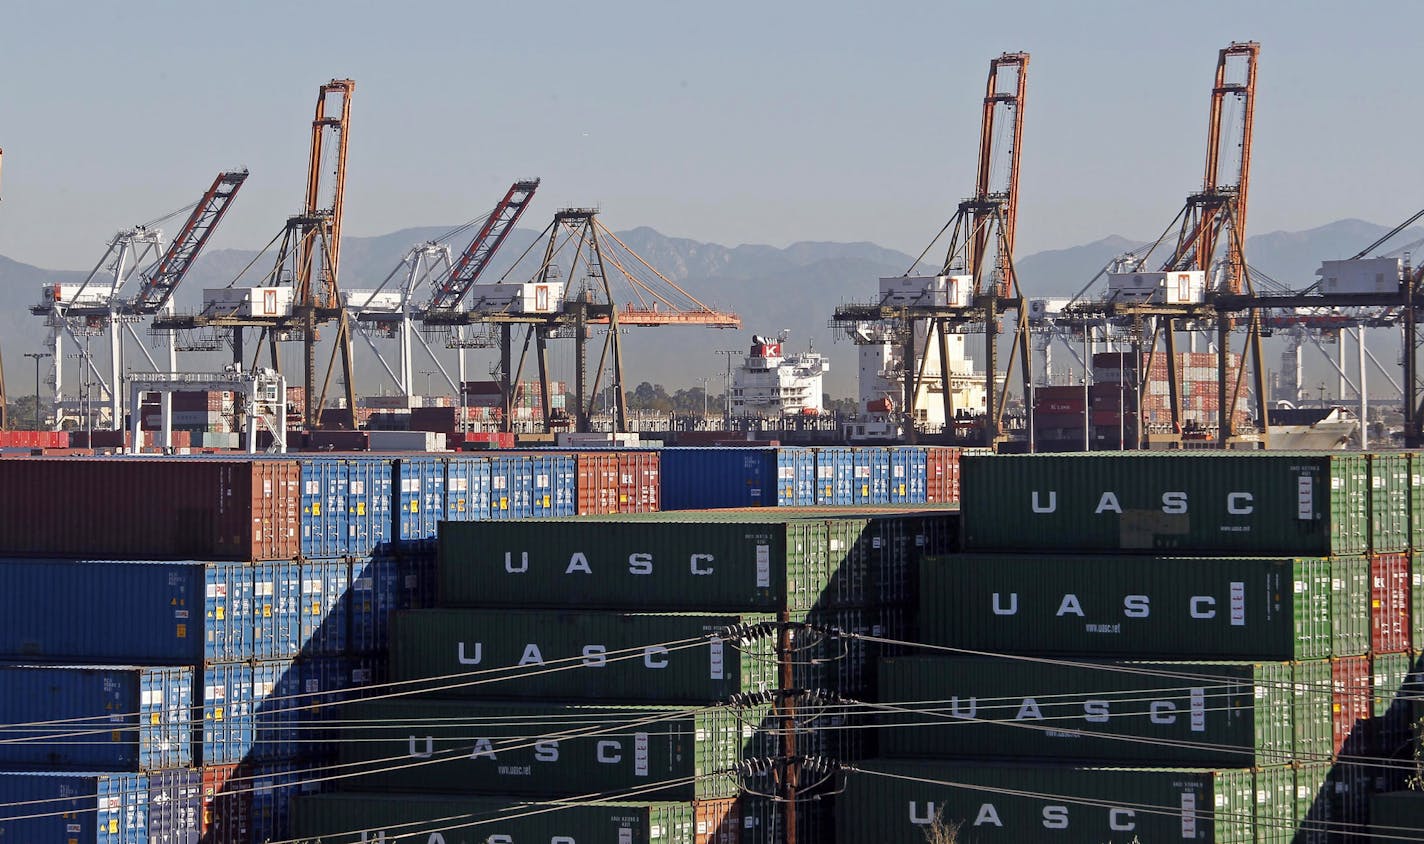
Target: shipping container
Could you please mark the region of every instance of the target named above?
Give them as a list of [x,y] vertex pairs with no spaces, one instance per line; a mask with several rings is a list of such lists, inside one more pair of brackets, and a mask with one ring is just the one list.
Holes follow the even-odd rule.
[[349,632],[348,647],[352,653],[365,654],[382,652],[388,647],[390,618],[400,605],[400,576],[397,561],[393,556],[377,555],[353,561],[351,583],[348,599]]
[[1295,805],[1298,833],[1291,844],[1332,844],[1332,828],[1338,816],[1338,800],[1331,777],[1333,766],[1329,761],[1298,763],[1294,765],[1296,784]]
[[[1256,775],[1249,769],[1156,769],[975,766],[951,762],[875,761],[863,763],[845,778],[845,790],[836,799],[836,828],[839,841],[925,844],[927,830],[935,821],[960,826],[960,836],[977,844],[1053,841],[1069,844],[1182,841],[1241,844],[1274,838],[1257,838]],[[1269,814],[1261,819],[1259,832],[1294,829],[1294,803],[1269,807]]]
[[[1300,761],[1314,761],[1333,758],[1335,727],[1333,712],[1336,701],[1332,660],[1321,659],[1296,662],[1292,666],[1293,697],[1292,702],[1296,754]],[[1360,669],[1363,663],[1353,663],[1355,676],[1347,680],[1347,685],[1358,682]]]
[[1300,660],[1352,655],[1336,644],[1331,619],[1332,582],[1329,559],[1229,558],[1173,558],[1118,556],[1052,556],[964,554],[922,561],[921,636],[926,643],[994,652],[1095,657],[1260,660]]
[[696,510],[700,509],[777,506],[777,449],[756,447],[677,447],[661,449],[661,509],[666,510]]
[[398,576],[398,609],[417,609],[432,608],[436,606],[437,576],[437,565],[436,544],[432,542],[401,543],[391,551],[396,561]]
[[759,737],[755,728],[765,714],[766,706],[744,710],[714,708],[691,711],[669,707],[614,707],[521,703],[482,703],[426,700],[383,700],[352,703],[343,709],[348,725],[340,749],[340,764],[357,775],[345,781],[344,788],[381,791],[482,793],[547,798],[648,789],[640,796],[658,801],[735,797],[738,778],[729,772],[745,757],[759,754]]
[[854,469],[853,450],[848,447],[821,447],[816,449],[816,504],[824,506],[849,506],[853,503]]
[[1410,612],[1411,588],[1410,555],[1406,553],[1371,555],[1371,647],[1375,653],[1396,653],[1410,650],[1411,630]]
[[656,512],[661,510],[661,455],[657,450],[619,449],[617,453],[619,472],[619,513],[637,513]]
[[446,520],[445,509],[448,502],[445,459],[433,456],[410,456],[394,461],[396,504],[396,524],[393,538],[397,540],[416,540],[434,538],[438,522]]
[[496,520],[525,519],[533,517],[533,478],[532,465],[526,456],[499,456],[491,458],[491,485],[490,502],[491,518]]
[[245,774],[240,773],[238,764],[209,765],[202,769],[202,800],[203,844],[247,844],[253,840],[250,813],[251,806],[249,784]]
[[[295,460],[201,460],[189,458],[69,458],[0,460],[0,553],[6,556],[66,557],[73,558],[249,560],[294,558],[299,553],[300,471]],[[76,529],[75,514],[83,514],[83,529]]]
[[448,844],[495,841],[574,842],[581,844],[740,844],[740,818],[739,801],[730,798],[682,802],[633,803],[629,802],[522,803],[511,798],[450,796],[437,794],[397,795],[374,793],[350,793],[298,798],[293,805],[293,836],[300,839],[318,839],[324,844],[355,844],[412,835],[411,841],[428,841],[437,834]]
[[203,766],[235,764],[242,762],[253,748],[255,736],[253,690],[254,672],[251,664],[218,664],[203,669],[201,709],[203,717],[201,732],[201,749],[198,755]]
[[98,664],[199,664],[206,660],[242,660],[252,656],[252,576],[250,567],[240,563],[83,561],[40,559],[0,559],[0,659]]
[[0,765],[51,770],[136,772],[187,766],[193,763],[192,741],[193,669],[182,667],[0,665]]
[[577,501],[576,512],[580,515],[614,514],[619,512],[619,476],[618,457],[614,452],[596,451],[579,451],[574,454],[577,476],[576,489]]
[[1365,456],[1339,453],[1217,452],[1195,451],[993,456],[962,459],[964,545],[971,550],[1163,552],[1320,556],[1367,553],[1369,544],[1368,468]]
[[293,657],[300,651],[302,626],[301,605],[301,591],[302,583],[301,564],[295,561],[270,561],[256,564],[253,568],[254,586],[254,659],[280,659]]
[[960,500],[960,448],[932,447],[926,447],[927,468],[926,503],[958,505]]
[[1419,560],[1419,556],[1423,551],[1410,553],[1411,582],[1410,593],[1410,624],[1412,649],[1417,651],[1424,650],[1424,561]]
[[1337,657],[1331,660],[1332,704],[1334,740],[1331,755],[1344,753],[1351,756],[1369,755],[1369,720],[1371,716],[1371,660],[1369,656]]
[[202,778],[200,770],[189,768],[153,771],[148,776],[148,844],[198,844],[203,832],[202,813]]
[[302,677],[297,660],[264,660],[251,663],[252,681],[251,698],[253,733],[253,745],[242,761],[290,759],[297,755],[303,729],[301,713],[302,703]]
[[1371,651],[1371,612],[1369,606],[1371,598],[1371,563],[1367,556],[1340,556],[1331,558],[1331,612],[1332,632],[1335,643],[1332,649],[1336,656],[1366,654]]
[[1409,455],[1401,452],[1369,454],[1370,488],[1370,509],[1371,553],[1385,553],[1408,552],[1411,540],[1410,507],[1411,481]]
[[1404,653],[1372,655],[1371,660],[1370,710],[1371,724],[1371,750],[1361,754],[1393,759],[1411,759],[1413,754],[1412,742],[1415,699],[1423,689],[1413,654]]
[[1319,747],[1296,748],[1291,663],[1060,663],[989,658],[914,656],[880,662],[880,694],[885,708],[879,719],[880,753],[893,758],[965,757],[1011,761],[1043,760],[1161,766],[1242,767],[1288,764],[1299,752],[1316,752]]
[[775,616],[754,615],[630,614],[566,611],[429,609],[397,613],[392,628],[390,671],[393,682],[443,678],[409,686],[449,697],[482,698],[554,698],[609,701],[711,703],[726,701],[733,694],[757,692],[777,686],[775,639],[758,628],[746,639],[727,630],[736,625],[755,625]]
[[308,557],[331,557],[346,553],[348,527],[344,503],[348,480],[345,461],[340,458],[303,456],[300,461],[301,471],[301,553]]
[[392,452],[437,452],[446,450],[446,434],[439,432],[383,430],[372,429],[367,431],[370,444],[372,451]]
[[385,659],[372,657],[328,656],[300,660],[296,665],[299,681],[290,698],[274,701],[273,709],[294,713],[299,725],[297,756],[303,759],[329,759],[335,756],[343,726],[344,704],[368,694],[371,687],[385,682]]
[[347,534],[344,546],[337,554],[326,556],[365,556],[391,541],[394,528],[394,468],[392,459],[381,457],[349,457],[344,460],[347,481],[344,505],[346,512]]
[[303,763],[288,761],[273,761],[252,766],[251,779],[247,782],[251,841],[255,844],[289,839],[291,826],[290,809],[295,798],[320,794],[324,783],[313,779],[313,775],[320,776],[320,772],[309,769]]
[[444,524],[440,535],[440,601],[447,606],[599,607],[656,610],[804,611],[819,607],[866,606],[875,601],[910,601],[919,555],[937,547],[956,532],[957,520],[953,512],[918,512],[829,515],[822,511],[766,508],[749,511],[676,511],[663,514],[586,517],[565,521]]
[[1408,452],[1409,479],[1409,498],[1411,549],[1419,550],[1424,548],[1424,452]]
[[852,448],[852,469],[853,473],[852,494],[852,505],[885,505],[890,503],[890,481],[891,473],[889,452],[886,447],[871,447]]
[[136,773],[85,773],[63,774],[35,772],[0,772],[0,841],[17,844],[56,842],[60,844],[149,844],[149,784],[147,775]]
[[490,497],[491,489],[490,460],[484,457],[453,456],[445,460],[446,481],[445,519],[451,521],[484,520],[490,518]]
[[1419,841],[1421,832],[1424,828],[1424,792],[1409,790],[1372,795],[1370,802],[1370,841],[1378,843]]
[[576,514],[577,492],[577,470],[574,458],[567,454],[545,454],[534,454],[528,458],[532,482],[531,495],[531,516],[537,518],[572,516]]
[[781,447],[776,450],[776,465],[777,481],[776,502],[778,506],[811,506],[815,504],[816,479],[815,468],[815,453],[812,449],[803,447]]
[[927,450],[922,447],[898,447],[889,449],[890,461],[890,479],[889,504],[927,503],[927,478],[928,464]]
[[300,565],[301,584],[299,609],[300,623],[299,652],[304,656],[339,655],[347,651],[347,623],[350,583],[350,565],[346,559],[332,560],[303,560]]

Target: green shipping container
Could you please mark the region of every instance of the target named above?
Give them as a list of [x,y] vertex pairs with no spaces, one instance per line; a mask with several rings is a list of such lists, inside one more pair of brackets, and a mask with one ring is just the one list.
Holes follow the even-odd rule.
[[1409,477],[1409,500],[1411,528],[1411,548],[1424,550],[1424,452],[1408,452]]
[[910,601],[914,562],[926,550],[946,552],[945,542],[957,538],[958,515],[950,512],[836,516],[759,509],[754,512],[680,512],[548,521],[462,522],[440,524],[439,596],[442,606],[574,607],[671,611],[801,611],[829,607],[861,607],[890,600]]
[[1365,455],[1279,452],[1102,452],[1087,454],[1020,455],[964,458],[961,463],[964,546],[967,550],[1162,552],[1209,554],[1322,556],[1369,552],[1369,467]]
[[1372,796],[1370,803],[1370,842],[1418,842],[1424,835],[1424,791],[1396,791]]
[[[1424,650],[1424,565],[1419,558],[1424,551],[1420,551],[1410,554],[1411,580],[1411,632],[1412,646],[1414,650]],[[1424,491],[1419,497],[1424,498]]]
[[1409,455],[1401,451],[1369,454],[1370,482],[1370,528],[1372,553],[1395,553],[1408,551],[1411,543],[1411,472]]
[[[877,761],[862,763],[845,777],[845,790],[836,800],[836,829],[838,841],[889,844],[926,844],[926,830],[937,820],[960,825],[960,839],[978,844],[1020,844],[1049,841],[1065,844],[1116,844],[1190,841],[1217,844],[1249,844],[1270,838],[1257,838],[1256,774],[1250,770],[1075,768],[1041,766],[981,767],[949,762]],[[1266,827],[1289,829],[1294,827],[1294,803],[1274,808]]]
[[[1289,764],[1297,754],[1291,663],[1059,663],[1042,661],[926,656],[882,660],[881,699],[886,707],[907,710],[881,714],[880,749],[883,756],[898,758],[974,757],[1006,761],[1046,760],[1157,766],[1245,767]],[[1327,709],[1321,727],[1328,736],[1332,724]]]
[[1336,820],[1338,812],[1334,783],[1331,778],[1333,764],[1326,762],[1311,762],[1294,765],[1296,788],[1295,812],[1298,833],[1292,844],[1328,844],[1331,840],[1331,828]]
[[442,842],[446,844],[487,844],[492,841],[575,842],[594,844],[702,844],[706,839],[707,816],[719,812],[735,820],[735,801],[671,802],[528,803],[503,798],[347,793],[306,796],[293,801],[293,837],[328,844],[367,844],[378,841]]
[[345,706],[343,717],[349,720],[338,755],[346,771],[357,774],[348,781],[350,788],[381,791],[503,794],[542,798],[559,798],[592,794],[621,794],[626,791],[652,788],[638,797],[651,800],[686,800],[736,796],[737,776],[729,772],[745,756],[763,756],[768,737],[757,729],[769,712],[769,706],[690,711],[675,707],[615,707],[455,701],[412,700],[359,702]]
[[1334,751],[1334,687],[1330,660],[1311,660],[1294,663],[1292,667],[1295,750],[1298,761],[1306,762],[1329,759]]
[[1329,559],[1217,558],[1169,558],[1122,556],[1037,556],[964,554],[926,560],[922,568],[921,637],[925,643],[999,653],[1094,657],[1269,661],[1319,659],[1337,655],[1331,618],[1331,568]]
[[427,681],[409,686],[444,697],[524,699],[539,698],[618,702],[715,704],[728,701],[733,694],[758,692],[778,687],[775,635],[758,630],[748,639],[719,638],[719,630],[776,619],[766,615],[621,614],[617,613],[517,610],[429,609],[396,613],[391,630],[390,670],[393,681]]
[[1334,638],[1333,656],[1362,655],[1369,653],[1371,646],[1370,602],[1372,597],[1369,558],[1365,556],[1343,556],[1331,558],[1331,612],[1332,634]]

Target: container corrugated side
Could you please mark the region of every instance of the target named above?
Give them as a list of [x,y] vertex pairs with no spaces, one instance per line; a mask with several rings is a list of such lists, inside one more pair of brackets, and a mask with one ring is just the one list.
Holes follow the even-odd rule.
[[1299,832],[1292,844],[1331,844],[1331,825],[1337,821],[1337,802],[1331,777],[1333,765],[1329,762],[1319,761],[1294,764],[1296,785],[1295,798],[1295,811]]
[[616,844],[741,844],[739,802],[728,798],[675,803],[588,802],[555,804],[522,802],[512,798],[412,794],[350,793],[298,798],[293,805],[293,836],[304,839],[318,839],[325,844],[356,844],[411,834],[417,842],[439,833],[451,844],[458,841],[609,842]]
[[333,560],[303,560],[300,565],[301,588],[299,609],[300,623],[299,652],[305,656],[338,655],[347,651],[348,614],[350,583],[350,564],[346,558]]
[[[86,459],[70,457],[8,459],[0,462],[0,535],[7,555],[82,558],[139,559],[289,559],[299,553],[300,469],[294,460],[200,460],[185,458]],[[74,513],[84,513],[84,530],[75,530]]]
[[619,513],[636,513],[657,512],[661,510],[661,456],[658,450],[619,449],[617,453],[619,472]]
[[961,460],[965,547],[972,550],[1163,552],[1318,556],[1367,553],[1369,544],[1368,467],[1364,455],[1321,453],[1102,452],[1085,455],[973,456]]
[[308,765],[287,760],[262,763],[252,767],[251,778],[245,786],[251,791],[248,796],[251,842],[277,841],[288,837],[290,829],[290,806],[299,796],[312,796],[320,793],[324,783],[303,772]]
[[1371,685],[1371,658],[1366,656],[1338,657],[1331,660],[1333,735],[1332,754],[1346,753],[1351,756],[1367,755],[1370,751]]
[[99,666],[40,666],[0,665],[0,765],[55,770],[103,770],[133,772],[192,765],[194,670],[183,667]]
[[1424,452],[1409,452],[1407,456],[1408,462],[1409,481],[1410,541],[1411,549],[1418,550],[1424,549]]
[[204,844],[225,844],[229,842],[248,842],[253,840],[250,814],[251,804],[247,776],[248,767],[240,774],[238,764],[208,765],[202,768],[202,803]]
[[1414,738],[1413,723],[1417,717],[1414,711],[1416,696],[1424,690],[1413,654],[1374,654],[1370,659],[1370,715],[1371,719],[1370,752],[1362,754],[1394,759],[1411,755],[1411,742]]
[[1289,764],[1296,755],[1290,663],[1086,663],[1060,664],[985,658],[925,656],[882,660],[880,667],[880,700],[914,712],[887,711],[880,716],[880,752],[896,758],[980,757],[1011,761],[1045,760],[1159,766],[1246,767]]
[[810,506],[815,504],[815,454],[812,449],[805,447],[779,447],[776,452],[777,467],[776,502],[778,506]]
[[437,523],[445,519],[445,507],[447,502],[445,462],[443,458],[431,456],[400,457],[394,461],[396,506],[395,511],[395,531],[392,536],[395,540],[428,539],[435,536]]
[[1411,557],[1408,553],[1371,554],[1371,602],[1370,606],[1371,650],[1377,653],[1395,653],[1409,650],[1411,637]]
[[577,498],[576,512],[580,515],[612,514],[619,512],[619,472],[617,455],[611,452],[581,451],[574,454],[577,476],[576,490]]
[[364,556],[394,539],[394,466],[391,458],[379,457],[345,458],[346,494],[344,505],[346,511],[347,537],[339,555]]
[[661,506],[663,510],[698,510],[702,509],[773,506],[777,505],[777,450],[773,448],[678,447],[661,449]]
[[1370,560],[1364,556],[1343,556],[1331,558],[1331,621],[1335,643],[1332,649],[1333,656],[1362,655],[1371,651],[1371,591]]
[[277,707],[294,714],[299,723],[297,757],[304,759],[329,759],[335,756],[343,726],[345,704],[370,694],[370,687],[385,683],[386,660],[379,657],[328,656],[303,659],[296,664],[299,679],[295,695],[289,699],[276,701]]
[[63,844],[149,844],[149,777],[136,773],[91,773],[60,774],[29,772],[0,772],[0,839],[9,842],[59,842]]
[[388,647],[390,618],[399,606],[401,580],[396,559],[392,556],[378,555],[353,561],[351,583],[348,595],[348,612],[349,624],[348,647],[352,653],[366,654],[384,651]]
[[891,472],[889,502],[893,504],[918,503],[927,503],[928,450],[923,447],[896,447],[890,449],[890,468]]
[[1335,655],[1331,617],[1331,580],[1329,559],[1233,558],[1174,558],[1123,556],[1061,556],[961,554],[922,561],[921,634],[924,642],[993,652],[1116,658],[1156,658],[1256,660],[1320,659]]
[[[926,827],[937,817],[961,828],[976,844],[1017,843],[1050,840],[1067,844],[1101,844],[1106,841],[1192,841],[1213,844],[1248,844],[1257,840],[1255,777],[1251,770],[1155,769],[1089,769],[1046,766],[1004,767],[975,766],[956,762],[875,761],[858,764],[861,770],[847,774],[845,789],[836,799],[837,840],[891,844],[924,844]],[[1273,806],[1264,826],[1294,826],[1293,806]]]
[[348,480],[344,461],[338,458],[303,456],[299,462],[301,469],[301,552],[306,557],[329,557],[346,553],[346,538],[348,527],[344,502]]
[[1424,650],[1424,562],[1417,553],[1411,552],[1410,557],[1410,616],[1411,639],[1412,649],[1417,651]]
[[1410,483],[1411,479],[1409,455],[1399,452],[1371,453],[1368,458],[1370,475],[1370,509],[1371,553],[1408,552],[1411,542]]
[[1376,843],[1418,841],[1419,831],[1424,828],[1424,793],[1417,791],[1395,791],[1387,793],[1373,795],[1370,799],[1370,840]]
[[251,699],[254,736],[252,748],[242,761],[286,759],[296,756],[303,727],[300,711],[302,703],[302,679],[297,660],[264,660],[251,663],[252,679]]
[[532,492],[533,486],[532,465],[526,456],[500,456],[491,458],[491,468],[490,517],[495,520],[503,520],[533,518]]
[[205,659],[241,659],[250,657],[250,573],[245,618],[235,612],[244,605],[240,596],[243,565],[230,563],[77,561],[38,559],[0,559],[0,659],[51,662],[197,664]]
[[148,844],[197,844],[203,832],[202,805],[202,779],[200,770],[187,768],[151,772],[148,776]]
[[883,447],[857,447],[852,449],[852,479],[851,503],[858,505],[885,505],[890,503],[890,479],[891,475],[889,450]]
[[253,568],[254,586],[254,659],[278,659],[294,657],[300,650],[302,621],[301,614],[301,564],[295,561],[271,561],[256,564]]
[[[482,703],[424,700],[359,701],[344,708],[350,728],[343,734],[339,760],[348,772],[362,771],[343,787],[375,791],[480,793],[549,798],[647,788],[647,799],[685,800],[736,795],[737,777],[716,772],[731,770],[758,741],[753,725],[760,723],[762,710],[743,711],[721,708],[690,712],[672,707],[612,707],[522,703]],[[665,789],[655,787],[673,779]]]
[[453,456],[445,460],[446,482],[445,518],[450,521],[486,520],[490,518],[491,473],[489,457]]
[[949,504],[958,505],[960,501],[960,461],[961,453],[959,449],[947,447],[926,447],[926,502],[933,504]]
[[203,766],[234,764],[242,762],[251,751],[255,736],[253,694],[253,669],[251,664],[222,664],[207,667],[203,670],[201,690],[201,709],[203,718],[201,732],[201,747],[198,757]]
[[[433,690],[446,697],[481,698],[554,698],[609,701],[710,703],[727,701],[733,693],[760,691],[777,686],[774,639],[763,634],[749,641],[729,641],[716,635],[723,627],[764,621],[772,617],[755,615],[629,614],[567,611],[434,609],[398,612],[392,628],[390,669],[392,681],[413,681],[467,674],[480,682],[431,681],[409,687]],[[578,666],[558,671],[540,670],[550,666]]]
[[816,449],[816,504],[824,506],[850,506],[853,502],[853,490],[855,479],[855,471],[852,448],[847,447],[821,447]]

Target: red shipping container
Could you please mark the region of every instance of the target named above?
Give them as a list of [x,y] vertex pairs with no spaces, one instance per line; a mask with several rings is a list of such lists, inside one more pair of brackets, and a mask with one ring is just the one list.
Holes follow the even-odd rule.
[[958,504],[960,499],[960,450],[956,448],[942,447],[926,447],[927,469],[926,498],[927,503],[945,504]]
[[742,817],[740,806],[740,798],[723,798],[698,800],[694,802],[694,827],[696,844],[741,844]]
[[627,513],[656,512],[660,510],[660,456],[656,450],[617,450],[618,472],[618,512]]
[[1352,755],[1360,755],[1364,752],[1367,726],[1366,721],[1371,717],[1371,678],[1370,659],[1366,655],[1331,659],[1334,752],[1338,754],[1353,734]]
[[1082,385],[1067,385],[1065,386],[1048,386],[1036,387],[1033,392],[1035,403],[1059,401],[1076,401],[1081,404],[1084,399],[1084,391]]
[[585,451],[572,453],[576,461],[577,483],[577,514],[582,515],[605,514],[615,514],[619,512],[620,484],[620,472],[618,455],[610,452]]
[[1408,553],[1371,554],[1371,648],[1373,653],[1399,653],[1410,650],[1410,567]]
[[0,555],[105,559],[168,559],[251,560],[296,558],[299,550],[300,472],[297,462],[284,460],[204,460],[132,457],[103,459],[65,457],[0,460]]
[[238,774],[239,764],[204,767],[202,774],[202,824],[201,841],[205,844],[247,844],[252,841],[250,783]]

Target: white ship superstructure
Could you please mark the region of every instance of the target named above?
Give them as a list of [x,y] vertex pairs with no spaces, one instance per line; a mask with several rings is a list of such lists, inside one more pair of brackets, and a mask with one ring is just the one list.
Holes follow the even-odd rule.
[[820,413],[823,409],[823,374],[829,370],[829,362],[823,354],[812,351],[784,356],[783,348],[786,337],[785,332],[776,339],[754,334],[751,347],[741,367],[734,374],[731,396],[732,416],[769,418]]

